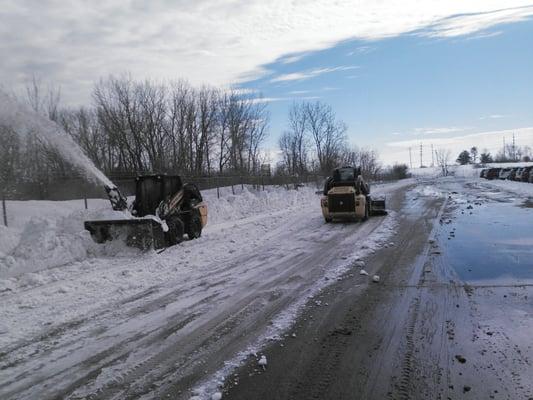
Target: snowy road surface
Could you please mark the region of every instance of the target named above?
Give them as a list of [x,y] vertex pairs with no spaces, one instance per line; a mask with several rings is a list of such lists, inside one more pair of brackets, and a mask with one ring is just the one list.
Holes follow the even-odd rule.
[[[157,398],[171,390],[187,398],[190,394],[186,390],[203,383],[199,394],[205,396],[233,366],[226,361],[236,363],[286,329],[308,298],[333,281],[352,265],[391,240],[395,224],[394,213],[386,217],[376,217],[363,224],[324,224],[319,207],[319,197],[309,188],[289,196],[282,190],[261,199],[247,191],[240,196],[230,196],[227,203],[213,201],[214,219],[199,240],[188,241],[158,254],[120,248],[93,249],[84,235],[74,234],[57,240],[65,226],[75,222],[28,221],[36,236],[33,242],[38,251],[51,256],[43,260],[24,238],[11,254],[19,254],[18,259],[4,257],[4,279],[0,280],[0,371],[0,395],[1,399],[92,398]],[[390,194],[413,183],[406,181],[375,188],[374,193]],[[231,203],[238,207],[243,195],[248,205],[258,204],[248,215],[239,212]],[[55,236],[37,234],[49,228]],[[217,206],[220,214],[229,215],[231,219],[217,217]],[[16,274],[16,267],[32,272]]]
[[365,269],[371,274],[379,272],[380,284],[369,284],[365,277],[349,274],[323,290],[314,300],[330,306],[326,307],[309,304],[295,322],[290,335],[262,350],[268,361],[268,369],[264,372],[257,364],[257,357],[252,357],[227,380],[222,392],[225,399],[319,399],[323,400],[356,399],[374,400],[431,399],[533,399],[533,374],[531,336],[533,329],[533,185],[510,182],[488,182],[479,178],[467,179],[446,178],[437,180],[428,179],[406,194],[405,201],[397,216],[396,245],[382,249],[366,259]]
[[[318,197],[312,189],[225,193],[219,201],[212,193],[205,193],[211,208],[210,222],[201,239],[185,242],[158,254],[140,252],[120,246],[95,246],[79,229],[81,221],[102,211],[79,212],[65,207],[51,210],[56,219],[27,219],[18,226],[0,232],[9,242],[0,258],[0,399],[160,399],[210,399],[219,392],[227,399],[342,399],[359,394],[366,399],[488,398],[527,399],[533,396],[531,354],[533,264],[531,220],[533,185],[504,182],[490,182],[471,177],[435,180],[423,177],[374,188],[374,193],[386,195],[390,216],[372,218],[365,223],[323,224]],[[36,204],[11,204],[22,209]],[[379,274],[379,283],[372,283],[372,275]],[[363,267],[369,276],[358,274]]]

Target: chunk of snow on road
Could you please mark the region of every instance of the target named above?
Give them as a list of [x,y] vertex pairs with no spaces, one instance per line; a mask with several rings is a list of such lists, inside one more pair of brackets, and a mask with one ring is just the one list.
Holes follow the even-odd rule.
[[211,396],[211,400],[221,400],[222,398],[222,393],[220,392],[216,392]]
[[267,365],[267,360],[265,355],[261,355],[259,362],[258,360],[258,365],[264,367]]
[[378,275],[374,275],[372,279],[373,282],[378,283],[380,281],[380,277]]
[[363,269],[360,270],[360,275],[368,276],[369,275],[367,271]]
[[434,186],[423,185],[425,186],[418,186],[411,191],[411,192],[420,196],[429,197],[440,197],[443,195],[441,191],[437,190]]

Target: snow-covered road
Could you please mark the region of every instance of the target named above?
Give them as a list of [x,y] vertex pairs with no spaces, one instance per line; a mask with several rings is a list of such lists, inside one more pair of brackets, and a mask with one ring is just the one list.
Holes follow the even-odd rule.
[[[1,397],[6,399],[55,398],[157,398],[166,386],[181,380],[187,388],[204,381],[207,391],[243,357],[286,329],[306,300],[338,277],[357,259],[362,258],[389,241],[394,229],[395,215],[373,218],[364,224],[324,224],[319,207],[319,198],[311,188],[298,191],[273,190],[265,194],[246,190],[241,194],[224,196],[219,201],[211,193],[206,196],[212,207],[212,220],[200,239],[183,243],[158,254],[120,248],[94,249],[85,236],[75,233],[59,244],[55,240],[38,248],[56,253],[47,267],[15,276],[13,272],[18,260],[11,260],[0,283],[0,341]],[[413,183],[408,180],[374,188],[375,194],[387,194]],[[65,262],[61,263],[61,250],[78,242],[80,247],[73,255],[65,251]],[[14,253],[22,254],[24,247],[19,244]],[[27,268],[39,260],[20,264]]]

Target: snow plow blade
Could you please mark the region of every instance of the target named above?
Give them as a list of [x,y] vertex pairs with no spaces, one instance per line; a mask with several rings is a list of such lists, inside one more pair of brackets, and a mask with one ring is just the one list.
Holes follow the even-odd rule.
[[152,248],[157,249],[166,247],[165,235],[161,226],[158,222],[151,219],[126,219],[122,220],[109,220],[87,221],[84,222],[85,229],[90,232],[92,239],[97,243],[103,243],[107,241],[120,240],[124,241],[127,246],[134,247],[144,250]]
[[371,201],[371,214],[374,215],[387,215],[387,213],[385,203],[385,198],[373,198]]

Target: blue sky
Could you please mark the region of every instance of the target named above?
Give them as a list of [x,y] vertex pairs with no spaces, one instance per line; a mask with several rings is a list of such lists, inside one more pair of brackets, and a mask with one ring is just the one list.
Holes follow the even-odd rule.
[[[276,147],[277,134],[286,128],[288,109],[294,100],[323,101],[332,105],[339,117],[347,123],[349,140],[354,145],[377,149],[386,162],[407,162],[409,158],[407,146],[416,146],[420,141],[427,149],[426,165],[430,163],[429,146],[449,148],[456,152],[459,145],[487,148],[495,154],[505,136],[511,141],[512,132],[470,136],[474,134],[489,132],[514,131],[518,144],[533,146],[533,137],[529,128],[533,126],[533,20],[498,26],[488,30],[458,37],[445,38],[426,37],[424,29],[389,39],[365,41],[360,40],[346,41],[329,49],[301,54],[297,57],[287,56],[263,67],[270,72],[259,79],[248,82],[240,86],[260,91],[270,104],[272,135],[269,141],[269,147]],[[455,144],[442,143],[442,138],[457,138]],[[393,147],[389,143],[412,141]]]
[[71,106],[88,105],[95,82],[112,74],[128,73],[135,79],[162,82],[184,79],[198,86],[206,84],[224,88],[237,87],[260,91],[269,103],[272,118],[270,139],[266,145],[274,155],[279,134],[285,129],[288,109],[293,99],[319,99],[332,105],[339,117],[347,123],[351,144],[377,149],[386,164],[408,161],[408,148],[423,144],[449,149],[454,153],[474,145],[496,152],[504,135],[509,141],[514,132],[519,144],[533,146],[532,50],[533,26],[533,0],[405,0],[401,2],[390,0],[209,0],[196,1],[152,0],[60,1],[50,0],[3,0],[0,12],[0,54],[8,56],[0,57],[0,87],[21,93],[33,77],[60,87],[63,104]]

